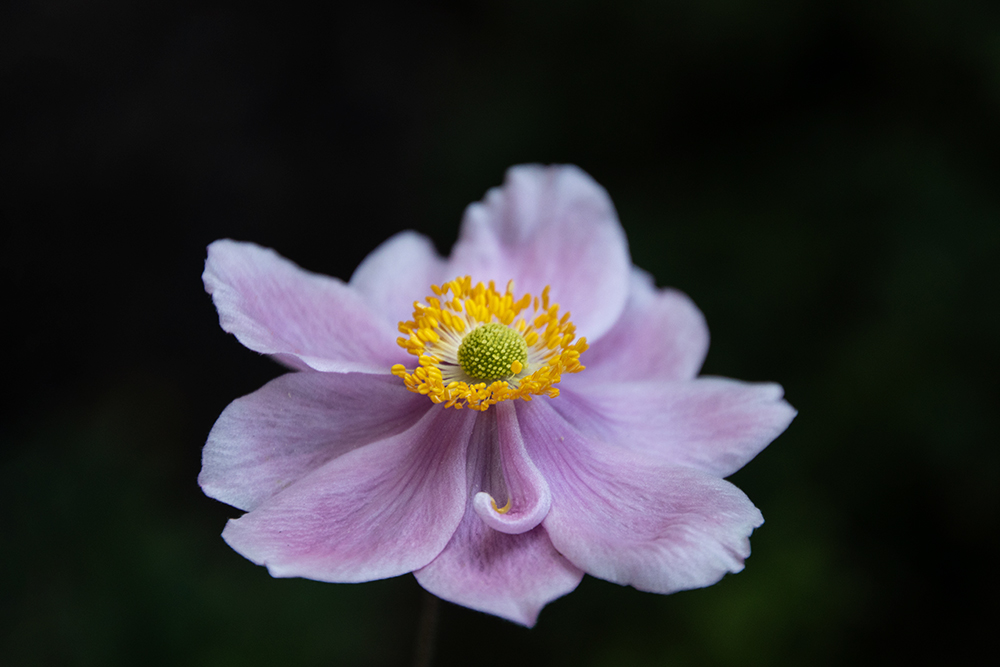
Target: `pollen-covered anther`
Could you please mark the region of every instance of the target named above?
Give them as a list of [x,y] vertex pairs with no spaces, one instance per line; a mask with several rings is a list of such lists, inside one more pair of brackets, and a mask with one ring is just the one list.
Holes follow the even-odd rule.
[[491,496],[491,503],[493,510],[500,514],[505,514],[511,509],[512,505],[512,499],[508,497],[507,503],[502,507],[498,507],[496,501]]
[[[513,281],[509,281],[504,292],[498,292],[493,282],[472,284],[470,275],[439,285],[432,285],[424,303],[414,302],[413,320],[399,323],[397,344],[418,359],[418,365],[411,370],[398,363],[391,368],[392,374],[402,378],[408,390],[428,396],[433,402],[456,408],[468,407],[483,410],[500,401],[518,398],[529,401],[533,395],[558,396],[559,392],[553,385],[559,383],[562,373],[577,373],[585,368],[579,361],[580,354],[587,349],[586,338],[575,341],[575,328],[567,312],[560,316],[558,304],[550,304],[548,286],[543,290],[540,298],[527,294],[515,299]],[[526,319],[521,312],[530,308],[530,316]]]

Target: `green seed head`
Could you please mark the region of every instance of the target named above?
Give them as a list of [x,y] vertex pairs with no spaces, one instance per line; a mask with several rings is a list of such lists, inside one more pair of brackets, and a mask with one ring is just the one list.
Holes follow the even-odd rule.
[[516,361],[523,367],[527,365],[527,345],[520,333],[500,323],[489,323],[476,328],[463,338],[458,351],[458,360],[461,367],[468,375],[477,380],[487,382],[506,379],[512,376],[511,365]]

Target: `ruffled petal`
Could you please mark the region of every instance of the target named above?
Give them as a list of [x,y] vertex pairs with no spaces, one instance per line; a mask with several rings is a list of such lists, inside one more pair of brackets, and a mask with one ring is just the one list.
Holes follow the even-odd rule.
[[[579,584],[583,573],[558,553],[539,523],[547,512],[549,505],[548,487],[526,454],[512,402],[505,402],[479,415],[469,449],[468,467],[469,503],[461,524],[443,552],[428,566],[414,573],[423,588],[447,600],[531,627],[544,604],[571,591]],[[491,496],[510,493],[511,505],[507,514],[498,514],[492,507]]]
[[614,447],[626,447],[652,456],[668,464],[692,467],[719,477],[725,477],[740,469],[785,430],[797,413],[783,398],[782,386],[772,383],[749,383],[723,378],[703,377],[691,381],[590,384],[578,392],[566,388],[552,407],[579,430]]
[[274,577],[298,576],[323,581],[349,583],[392,577],[424,567],[442,551],[454,533],[467,506],[466,453],[476,415],[470,411],[432,409],[411,429],[352,451],[330,461],[239,519],[229,521],[222,537],[237,551],[255,563],[266,565]]
[[657,289],[648,273],[633,268],[629,297],[625,310],[613,328],[585,352],[581,359],[588,370],[573,379],[579,383],[601,383],[610,381],[669,380],[688,380],[696,376],[706,356],[709,343],[709,333],[703,314],[686,295],[674,289]]
[[237,337],[243,345],[258,352],[274,355],[280,360],[296,368],[309,367],[320,371],[387,373],[393,364],[405,361],[407,356],[396,344],[395,328],[376,315],[356,292],[337,279],[308,272],[271,250],[253,244],[225,239],[214,242],[209,246],[203,281],[219,312],[221,328]]
[[547,284],[551,286],[551,300],[572,313],[579,334],[593,342],[610,329],[623,310],[627,296],[630,261],[625,236],[606,191],[577,167],[525,165],[509,169],[503,187],[491,189],[482,202],[470,205],[465,212],[459,239],[453,250],[450,268],[457,275],[471,275],[474,282],[494,280],[501,291],[510,279],[514,280],[517,295],[528,292],[538,295]]
[[430,294],[430,285],[443,283],[456,277],[447,275],[445,262],[437,253],[429,238],[412,231],[404,231],[390,238],[369,254],[357,268],[348,283],[369,302],[373,311],[389,323],[394,331],[398,322],[411,319],[414,301],[419,301]]
[[[528,458],[513,403],[508,401],[497,404],[491,411],[480,416],[480,422],[491,425],[490,434],[482,439],[477,447],[469,451],[470,478],[473,482],[470,491],[473,509],[486,525],[502,533],[517,534],[527,532],[539,524],[548,512],[551,502],[549,487],[532,461]],[[499,499],[494,496],[502,494]]]
[[553,504],[543,524],[557,550],[575,565],[593,576],[646,591],[664,593],[712,585],[728,572],[739,572],[750,551],[748,535],[764,522],[762,516],[745,495],[732,484],[701,471],[668,465],[630,450],[591,441],[564,420],[544,401],[535,401],[517,407],[528,451],[552,487]]
[[358,447],[395,435],[412,427],[432,405],[425,397],[405,391],[396,377],[370,374],[321,373],[314,371],[282,375],[251,394],[233,401],[223,412],[213,427],[204,449],[199,483],[207,495],[238,508],[248,511],[329,461]]

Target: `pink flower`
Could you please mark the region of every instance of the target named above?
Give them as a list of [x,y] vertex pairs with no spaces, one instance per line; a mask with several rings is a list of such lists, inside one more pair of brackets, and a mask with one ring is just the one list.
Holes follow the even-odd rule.
[[764,519],[742,491],[723,479],[738,470],[786,428],[796,413],[783,399],[781,386],[696,376],[707,351],[708,334],[702,314],[684,294],[655,287],[650,276],[631,265],[626,240],[606,192],[577,167],[519,166],[509,170],[505,184],[466,210],[459,239],[448,259],[438,257],[428,239],[410,231],[395,235],[367,257],[347,283],[305,271],[268,249],[227,239],[210,244],[203,280],[220,314],[221,326],[248,347],[296,369],[226,407],[208,437],[199,481],[206,494],[248,512],[227,524],[222,536],[235,550],[279,577],[299,576],[329,582],[362,582],[413,572],[422,587],[444,599],[531,626],[545,604],[575,589],[584,573],[659,594],[706,586],[743,567],[752,530]]

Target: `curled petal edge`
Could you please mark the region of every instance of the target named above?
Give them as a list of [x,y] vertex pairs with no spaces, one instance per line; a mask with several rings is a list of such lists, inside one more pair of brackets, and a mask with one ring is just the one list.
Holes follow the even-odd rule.
[[500,532],[508,534],[519,534],[531,530],[545,518],[551,506],[551,494],[548,484],[528,455],[513,402],[509,401],[495,405],[500,465],[508,497],[498,502],[490,493],[481,490],[473,496],[472,503],[473,509],[486,525]]

